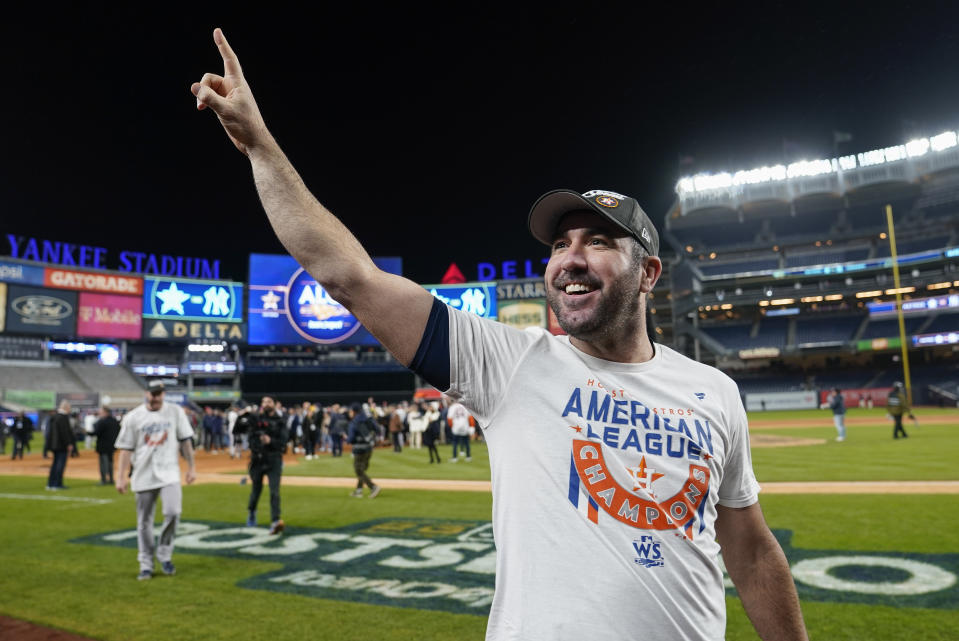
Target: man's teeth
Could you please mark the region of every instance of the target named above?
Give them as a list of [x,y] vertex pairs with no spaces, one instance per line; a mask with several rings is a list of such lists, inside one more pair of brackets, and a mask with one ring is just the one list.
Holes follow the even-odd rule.
[[568,284],[565,288],[565,292],[568,294],[583,293],[587,293],[593,290],[589,286],[582,284],[577,283]]

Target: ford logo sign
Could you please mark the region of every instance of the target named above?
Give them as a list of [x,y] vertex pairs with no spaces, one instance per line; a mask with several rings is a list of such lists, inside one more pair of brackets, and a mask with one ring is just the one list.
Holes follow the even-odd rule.
[[73,311],[72,305],[61,299],[50,296],[38,295],[29,295],[16,298],[11,303],[11,307],[16,313],[25,318],[36,321],[45,320],[53,321],[63,319],[71,315]]

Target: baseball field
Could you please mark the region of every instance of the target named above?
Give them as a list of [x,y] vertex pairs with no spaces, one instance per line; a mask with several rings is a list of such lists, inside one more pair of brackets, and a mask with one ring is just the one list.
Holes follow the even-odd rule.
[[[493,585],[488,456],[482,443],[474,443],[473,461],[448,462],[449,446],[441,447],[444,463],[430,466],[425,450],[376,450],[369,472],[384,489],[376,500],[350,498],[351,458],[288,456],[282,493],[286,531],[281,538],[267,535],[268,495],[261,499],[259,528],[243,527],[248,490],[241,461],[202,452],[198,458],[199,482],[184,489],[184,512],[175,555],[177,574],[137,582],[134,498],[98,484],[95,454],[87,450],[67,463],[65,492],[44,491],[47,465],[36,448],[23,462],[0,457],[0,553],[3,566],[0,614],[18,620],[0,623],[0,639],[56,638],[51,628],[98,640],[236,639],[399,640],[482,639]],[[907,421],[908,439],[892,440],[892,425],[882,410],[850,410],[847,440],[837,443],[828,411],[768,412],[750,415],[754,468],[763,487],[762,507],[791,564],[812,640],[959,639],[959,409],[918,408],[918,427]],[[757,638],[729,583],[727,640]],[[618,595],[628,608],[630,595]]]

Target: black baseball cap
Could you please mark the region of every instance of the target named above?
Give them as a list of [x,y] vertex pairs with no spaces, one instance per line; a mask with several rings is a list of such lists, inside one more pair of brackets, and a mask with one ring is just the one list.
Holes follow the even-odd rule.
[[612,222],[635,238],[651,256],[658,256],[659,244],[658,232],[647,215],[635,199],[614,192],[602,190],[591,190],[581,194],[572,190],[560,189],[546,193],[535,202],[529,214],[528,225],[533,237],[547,245],[551,245],[556,228],[563,216],[573,211],[587,210],[592,211]]
[[151,394],[158,394],[165,391],[165,386],[162,380],[157,379],[151,380],[148,384],[148,392]]

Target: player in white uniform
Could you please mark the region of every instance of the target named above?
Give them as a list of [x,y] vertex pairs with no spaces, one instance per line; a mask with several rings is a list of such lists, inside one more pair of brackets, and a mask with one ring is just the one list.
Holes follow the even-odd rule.
[[[178,405],[164,402],[164,387],[161,381],[151,381],[145,403],[138,406],[124,416],[115,446],[120,452],[115,486],[122,495],[130,486],[136,495],[138,541],[139,581],[152,578],[154,571],[154,553],[161,564],[162,571],[168,575],[176,574],[172,556],[176,529],[182,509],[182,494],[178,454],[182,453],[189,466],[185,476],[188,485],[194,482],[196,474],[192,439],[194,432],[183,409]],[[154,522],[157,499],[162,500],[163,522],[158,543],[154,536]],[[132,479],[127,476],[131,461],[133,465]]]
[[470,429],[470,416],[468,411],[464,405],[455,401],[449,407],[447,413],[447,418],[450,422],[451,431],[453,435],[452,452],[450,462],[456,462],[458,458],[458,453],[465,454],[465,458],[467,462],[471,461],[470,442],[469,443]]
[[448,308],[415,283],[377,269],[359,242],[339,220],[314,199],[265,126],[236,57],[219,29],[213,35],[224,62],[224,76],[207,74],[191,87],[199,109],[212,108],[235,146],[250,158],[258,192],[273,228],[288,251],[398,359],[471,411],[486,433],[492,466],[494,531],[497,548],[496,590],[487,633],[487,639],[723,639],[726,611],[719,550],[749,617],[763,639],[807,639],[796,592],[785,556],[762,517],[750,461],[745,417],[735,385],[725,376],[648,340],[645,318],[646,298],[661,273],[657,233],[635,200],[608,192],[551,192],[536,202],[529,221],[534,236],[552,247],[545,278],[549,302],[570,338],[556,338],[539,329],[519,331]]

